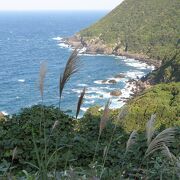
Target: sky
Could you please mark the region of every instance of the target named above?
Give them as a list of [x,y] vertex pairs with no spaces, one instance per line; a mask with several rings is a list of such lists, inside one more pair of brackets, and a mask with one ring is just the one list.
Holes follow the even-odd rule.
[[0,0],[0,11],[5,10],[110,10],[114,8],[122,2],[122,0]]

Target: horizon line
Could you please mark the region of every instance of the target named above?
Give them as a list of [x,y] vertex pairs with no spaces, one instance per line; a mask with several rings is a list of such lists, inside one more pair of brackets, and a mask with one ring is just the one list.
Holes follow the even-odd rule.
[[0,12],[7,12],[11,11],[12,12],[13,11],[18,12],[16,11],[21,12],[27,11],[25,12],[34,11],[110,11],[114,9],[2,9],[4,10],[0,9]]

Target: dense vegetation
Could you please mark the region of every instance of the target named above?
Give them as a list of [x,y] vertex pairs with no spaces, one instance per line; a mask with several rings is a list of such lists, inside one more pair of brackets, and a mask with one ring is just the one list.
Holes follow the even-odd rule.
[[110,111],[109,108],[110,101],[108,101],[103,111],[96,107],[91,107],[81,119],[77,119],[86,89],[85,88],[80,95],[77,108],[76,118],[67,115],[61,111],[61,98],[66,83],[70,80],[71,76],[79,70],[78,51],[74,51],[68,60],[64,72],[60,75],[59,84],[59,108],[51,106],[47,107],[43,104],[44,94],[44,82],[46,74],[46,64],[42,64],[40,71],[40,92],[42,100],[41,104],[28,108],[23,109],[18,113],[13,115],[0,118],[0,179],[26,179],[30,180],[39,179],[43,180],[52,179],[70,179],[74,180],[85,179],[103,180],[116,179],[163,179],[167,180],[180,178],[180,84],[180,57],[179,50],[180,10],[180,4],[179,0],[124,0],[124,2],[96,24],[80,32],[81,36],[86,39],[90,39],[97,38],[109,46],[114,48],[118,48],[135,53],[145,54],[152,58],[163,60],[162,66],[144,78],[154,84],[162,83],[144,91],[139,95],[128,102],[127,105],[120,110]]
[[126,117],[125,119],[124,126],[128,131],[132,131],[134,129],[138,129],[142,130],[144,126],[150,115],[156,113],[157,117],[157,127],[163,126],[164,127],[174,126],[179,125],[180,127],[180,83],[170,83],[168,84],[160,84],[153,87],[143,92],[143,93],[136,97],[131,100],[130,101],[127,105],[128,112]]
[[172,57],[167,58],[169,59],[164,59],[162,63],[161,67],[155,70],[148,75],[146,76],[144,80],[148,80],[151,84],[155,84],[163,82],[165,83],[174,82],[180,82],[180,50],[177,50],[177,52],[173,53]]
[[136,53],[142,53],[147,55],[152,58],[157,59],[163,59],[169,56],[169,54],[177,48],[177,44],[179,40],[180,30],[180,4],[179,0],[124,0],[121,4],[112,11],[98,22],[86,29],[81,31],[80,34],[83,38],[88,39],[98,38],[110,46],[115,48],[118,47],[121,49],[125,49],[131,52]]
[[[66,115],[57,108],[53,107],[47,107],[39,105],[24,109],[18,114],[16,114],[11,117],[6,117],[6,121],[0,121],[0,178],[3,179],[15,177],[23,177],[27,179],[46,179],[47,176],[43,176],[40,172],[37,153],[41,162],[45,163],[45,154],[48,159],[47,164],[48,179],[55,179],[54,171],[56,168],[56,179],[83,179],[94,178],[99,179],[100,175],[104,179],[134,178],[142,178],[157,179],[161,178],[165,179],[178,178],[178,158],[180,155],[180,128],[175,131],[176,140],[168,146],[171,151],[177,158],[175,161],[170,159],[166,154],[162,153],[162,149],[157,150],[149,156],[145,157],[148,145],[146,135],[144,134],[145,126],[143,132],[133,132],[133,136],[130,138],[130,134],[124,131],[121,125],[124,116],[122,112],[119,118],[116,117],[117,112],[111,113],[110,118],[100,136],[99,135],[99,125],[101,121],[102,112],[95,112],[94,108],[89,110],[82,119],[77,120]],[[153,133],[153,140],[161,130],[159,129]],[[39,128],[40,120],[42,120],[42,132]],[[97,147],[97,141],[99,136],[99,142]],[[129,146],[126,145],[129,138]],[[48,143],[47,147],[44,145]],[[169,136],[167,132],[166,136]],[[56,123],[58,119],[58,124]]]
[[[49,107],[44,106],[44,82],[47,70],[46,63],[41,63],[40,72],[39,88],[42,100],[40,105],[37,105],[30,108],[24,108],[21,112],[11,116],[1,117],[0,122],[0,179],[19,179],[19,178],[31,180],[38,179],[46,180],[51,179],[70,179],[74,180],[85,179],[125,179],[129,178],[133,179],[137,178],[160,179],[176,179],[180,177],[179,170],[180,172],[180,135],[179,112],[179,83],[165,84],[159,85],[148,91],[131,103],[120,110],[110,111],[109,107],[110,101],[109,99],[104,109],[100,111],[98,107],[93,107],[89,109],[81,119],[77,119],[86,89],[84,88],[79,98],[77,109],[76,118],[68,116],[61,111],[61,96],[65,86],[73,74],[77,72],[79,67],[78,52],[76,49],[71,55],[68,60],[63,73],[60,74],[59,89],[59,108],[51,106]],[[147,102],[149,106],[143,106]],[[145,100],[141,102],[141,98]],[[136,104],[133,102],[140,102]]]

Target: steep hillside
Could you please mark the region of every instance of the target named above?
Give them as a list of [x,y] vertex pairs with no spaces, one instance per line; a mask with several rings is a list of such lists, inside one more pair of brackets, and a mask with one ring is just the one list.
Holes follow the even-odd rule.
[[163,82],[167,83],[170,82],[180,82],[180,50],[178,51],[172,55],[172,57],[163,60],[161,67],[155,70],[151,73],[146,76],[144,80],[150,82],[150,84],[155,84]]
[[131,131],[135,129],[139,129],[142,130],[150,116],[155,113],[156,113],[157,117],[157,125],[158,127],[162,126],[167,127],[176,126],[180,126],[180,83],[170,83],[166,84],[162,84],[156,85],[150,89],[149,89],[145,91],[140,95],[131,100],[127,105],[128,112],[124,121],[124,128],[129,131]]
[[112,52],[120,54],[127,51],[131,53],[136,53],[146,55],[151,58],[156,59],[162,60],[163,58],[168,56],[169,52],[177,48],[177,43],[180,36],[180,0],[124,0],[122,3],[101,20],[90,27],[81,31],[81,32],[77,34],[77,37],[81,37],[81,41],[83,40],[84,44],[88,46],[95,45],[99,52],[103,52],[103,46],[106,46],[105,54],[106,53]]

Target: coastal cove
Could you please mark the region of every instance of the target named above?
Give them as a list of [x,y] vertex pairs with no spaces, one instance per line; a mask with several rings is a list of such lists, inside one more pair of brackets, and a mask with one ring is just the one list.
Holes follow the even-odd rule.
[[[1,79],[0,83],[1,87],[0,94],[1,98],[0,107],[0,111],[10,114],[18,112],[22,108],[31,106],[40,103],[41,100],[38,88],[38,82],[39,66],[42,61],[47,61],[48,65],[48,72],[45,81],[45,104],[57,106],[58,104],[58,89],[59,73],[61,73],[72,50],[67,45],[62,42],[62,38],[69,37],[98,19],[106,13],[104,12],[97,12],[93,14],[89,12],[76,12],[74,18],[73,28],[69,28],[72,22],[66,20],[71,17],[66,12],[62,13],[55,12],[39,13],[33,14],[24,12],[14,15],[13,13],[8,15],[9,17],[5,23],[4,14],[1,14],[1,23],[5,24],[1,30],[1,37],[0,41],[1,47],[0,51],[1,57]],[[133,59],[120,56],[110,55],[82,54],[80,56],[83,65],[79,73],[77,73],[67,85],[64,92],[62,102],[65,111],[72,110],[70,114],[74,115],[79,94],[82,91],[83,87],[87,87],[87,93],[85,97],[84,103],[81,109],[81,116],[90,106],[97,105],[104,106],[108,99],[112,98],[111,108],[119,108],[124,104],[127,99],[131,97],[136,85],[127,81],[134,79],[137,80],[152,71],[155,67]],[[81,21],[78,19],[82,15]],[[36,21],[31,19],[36,17]],[[27,23],[23,24],[22,25],[22,21]],[[50,23],[52,27],[48,27]],[[8,30],[10,26],[12,30]],[[22,28],[24,32],[20,32]],[[6,52],[10,50],[10,54]],[[113,95],[115,92],[116,96]]]

